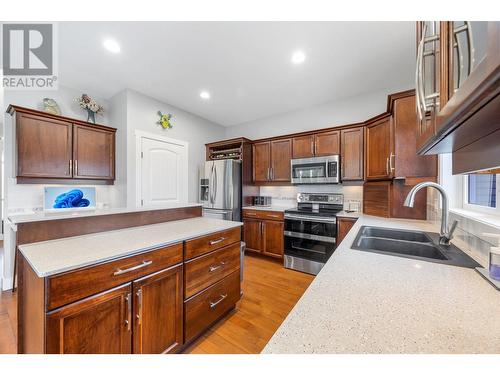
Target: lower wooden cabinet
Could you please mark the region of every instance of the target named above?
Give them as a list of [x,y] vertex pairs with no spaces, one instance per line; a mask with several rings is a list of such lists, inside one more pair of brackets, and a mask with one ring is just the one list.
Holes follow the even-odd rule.
[[352,228],[356,222],[358,218],[349,218],[337,217],[337,246],[343,241],[345,237]]
[[185,341],[186,343],[191,341],[202,333],[215,322],[235,306],[236,302],[240,299],[240,272],[237,270],[231,274],[202,292],[194,296],[185,302]]
[[124,354],[131,353],[131,340],[132,336],[131,321],[132,308],[131,303],[131,284],[129,283],[68,305],[46,314],[46,354]]
[[244,210],[243,214],[244,232],[244,240],[246,244],[246,249],[250,251],[277,258],[283,258],[284,250],[284,227],[283,214],[280,212],[248,210]]
[[133,353],[140,354],[154,354],[174,352],[183,344],[183,266],[181,264],[176,266],[147,276],[133,282],[133,310],[135,315],[133,319]]

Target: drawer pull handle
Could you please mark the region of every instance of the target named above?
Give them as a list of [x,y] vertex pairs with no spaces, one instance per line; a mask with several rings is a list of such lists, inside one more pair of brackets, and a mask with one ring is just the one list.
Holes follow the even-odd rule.
[[140,264],[126,269],[119,269],[112,274],[115,276],[116,276],[133,271],[150,265],[154,262],[150,261],[144,261]]
[[213,272],[225,266],[225,262],[221,261],[219,265],[215,266],[210,266],[209,268],[209,272]]
[[275,218],[280,218],[280,216],[278,215],[268,214],[267,216]]
[[219,243],[227,239],[225,238],[227,237],[222,237],[216,240],[213,240],[209,242],[210,245],[214,245]]
[[220,299],[215,302],[210,302],[210,308],[212,309],[214,308],[226,298],[227,298],[227,294],[224,294],[220,296]]

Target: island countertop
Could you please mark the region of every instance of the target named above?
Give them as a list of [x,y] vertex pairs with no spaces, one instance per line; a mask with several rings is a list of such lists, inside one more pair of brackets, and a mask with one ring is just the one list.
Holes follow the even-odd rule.
[[241,226],[243,223],[202,217],[188,219],[103,232],[22,245],[18,247],[24,257],[39,277],[45,277],[137,253],[217,232]]
[[66,219],[107,215],[111,215],[150,211],[171,209],[193,207],[200,207],[203,205],[199,203],[184,203],[182,204],[172,204],[153,207],[120,207],[116,208],[94,209],[57,210],[47,211],[38,211],[26,213],[12,213],[8,215],[9,221],[13,224]]
[[[436,227],[424,221],[385,219],[360,214],[359,219],[263,350],[265,353],[500,353],[500,293],[473,269],[457,267],[393,256],[355,250],[351,247],[361,225],[429,231],[436,232]],[[458,247],[463,248],[458,240],[453,240]]]

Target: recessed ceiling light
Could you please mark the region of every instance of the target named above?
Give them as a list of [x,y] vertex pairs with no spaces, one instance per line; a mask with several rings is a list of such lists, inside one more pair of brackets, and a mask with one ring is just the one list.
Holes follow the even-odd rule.
[[304,62],[306,57],[304,53],[305,52],[298,50],[300,51],[295,51],[292,55],[291,61],[295,64],[300,64]]
[[200,97],[205,100],[210,99],[210,93],[207,91],[203,91],[200,93]]
[[103,41],[103,46],[109,51],[113,53],[119,53],[121,49],[119,44],[114,40],[110,39],[107,39]]

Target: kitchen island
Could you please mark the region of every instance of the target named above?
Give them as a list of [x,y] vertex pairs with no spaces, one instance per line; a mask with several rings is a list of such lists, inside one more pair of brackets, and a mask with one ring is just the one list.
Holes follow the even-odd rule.
[[[435,226],[423,221],[386,219],[365,215],[360,217],[264,349],[263,353],[483,353],[500,353],[500,294],[473,269],[450,266],[412,259],[355,250],[351,248],[360,227],[364,225],[436,232]],[[458,239],[453,241],[458,247],[467,250],[464,244]],[[473,253],[468,253],[484,266],[484,260]]]
[[233,308],[240,297],[240,255],[241,223],[198,217],[107,231],[19,245],[20,254],[18,304],[18,353],[172,353],[180,351]]

